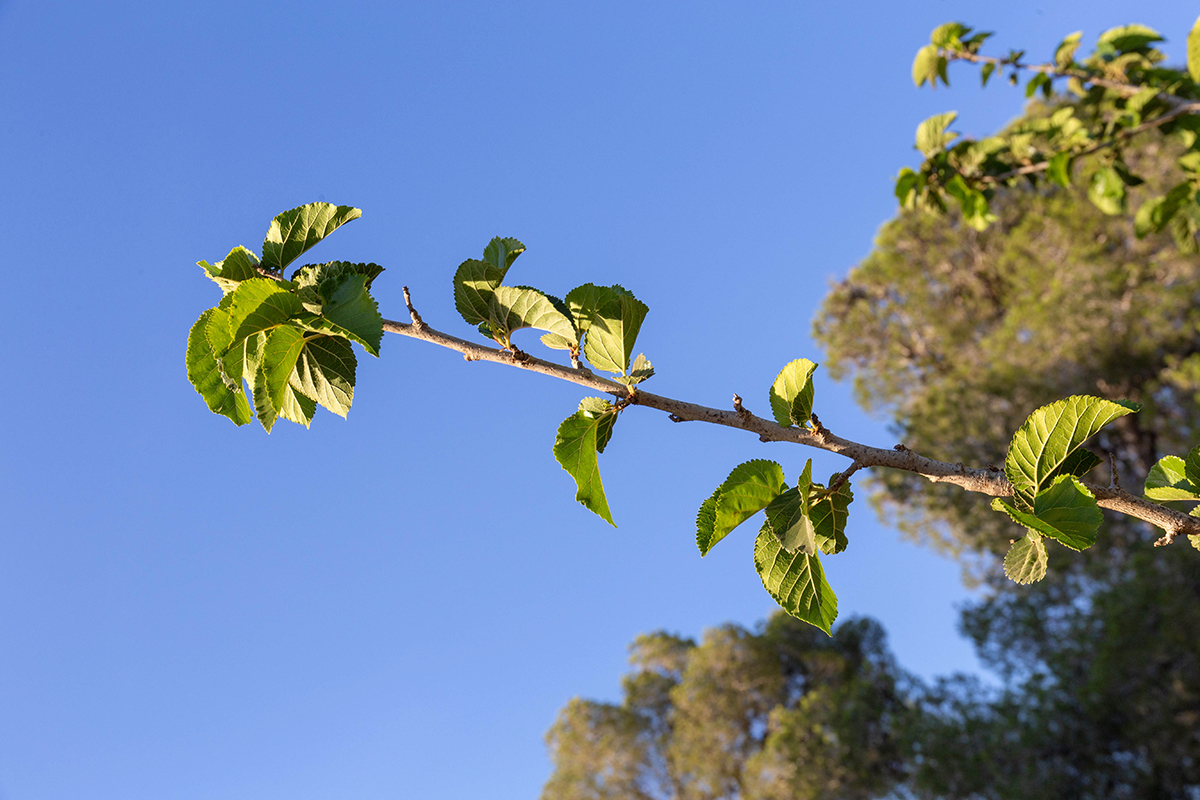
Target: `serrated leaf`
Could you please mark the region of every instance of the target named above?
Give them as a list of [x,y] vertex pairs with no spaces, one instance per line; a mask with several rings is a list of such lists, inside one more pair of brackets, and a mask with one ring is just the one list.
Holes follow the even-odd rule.
[[598,453],[603,453],[607,444],[611,439],[618,413],[612,403],[602,398],[594,397],[586,397],[581,402],[578,410],[598,422],[597,433],[597,443],[596,448]]
[[310,203],[281,213],[273,219],[263,244],[262,267],[273,270],[281,270],[340,226],[361,216],[361,210],[347,206],[335,206],[329,203]]
[[257,416],[264,429],[270,432],[279,415],[285,400],[285,390],[304,344],[304,332],[291,325],[273,328],[267,336],[262,353],[262,360],[258,367],[254,395]]
[[1074,58],[1074,54],[1079,47],[1082,34],[1082,31],[1077,31],[1067,36],[1056,48],[1054,59],[1057,69],[1061,71],[1070,67]]
[[476,325],[487,322],[489,318],[491,300],[496,288],[500,286],[504,276],[504,272],[492,265],[480,260],[469,259],[460,264],[453,279],[455,305],[460,314],[468,324]]
[[619,295],[597,309],[593,317],[585,339],[584,350],[587,360],[596,368],[623,375],[627,371],[641,325],[649,308],[629,293]]
[[1200,83],[1200,19],[1199,17],[1190,32],[1187,39],[1187,65],[1189,74],[1194,82]]
[[565,302],[574,321],[581,335],[588,331],[599,309],[603,306],[615,302],[621,292],[616,291],[621,287],[604,287],[588,283],[574,288],[565,296]]
[[489,305],[487,322],[495,336],[500,337],[506,345],[510,344],[512,333],[523,328],[534,328],[566,338],[575,337],[575,327],[569,318],[561,312],[547,296],[538,290],[527,287],[498,286],[493,290]]
[[811,555],[817,551],[816,533],[814,524],[810,517],[807,500],[800,491],[799,487],[792,487],[775,497],[768,505],[765,510],[767,525],[785,551],[792,553],[800,552]]
[[713,539],[715,527],[716,507],[720,493],[719,486],[708,499],[703,502],[697,514],[697,545],[703,558],[714,543]]
[[773,415],[777,423],[785,427],[795,425],[806,427],[811,416],[814,399],[814,387],[811,378],[818,365],[807,359],[800,358],[791,362],[783,368],[773,383],[769,395],[769,399]]
[[837,616],[837,599],[827,581],[818,554],[790,553],[786,552],[765,522],[756,540],[754,556],[756,568],[768,593],[788,613],[819,628],[829,634],[833,623]]
[[752,460],[737,466],[715,492],[714,523],[706,545],[701,547],[702,555],[750,516],[767,507],[785,488],[783,470],[778,463],[766,460]]
[[642,354],[639,354],[631,365],[629,378],[635,385],[644,381],[652,377],[655,373],[652,363]]
[[346,417],[353,401],[357,362],[352,348],[349,342],[341,338],[309,334],[305,336],[305,341],[289,380],[290,385],[298,391],[339,416]]
[[494,237],[485,248],[483,254],[483,261],[497,268],[501,274],[501,279],[514,262],[526,249],[525,245],[515,238],[508,238]]
[[1092,546],[1103,517],[1093,494],[1074,476],[1065,475],[1058,478],[1035,497],[1032,514],[1012,507],[999,498],[995,498],[992,503],[993,508],[1004,512],[1014,521],[1045,536],[1052,538],[1074,550],[1079,551]]
[[1139,410],[1140,405],[1123,401],[1115,402],[1096,397],[1072,396],[1035,410],[1013,437],[1005,462],[1005,472],[1014,489],[1019,505],[1025,508],[1032,508],[1034,496],[1047,485],[1057,471],[1080,445],[1112,420]]
[[1200,446],[1191,450],[1184,460],[1185,474],[1189,482],[1196,486],[1200,487]]
[[329,295],[329,289],[337,284],[344,275],[362,275],[365,279],[365,286],[369,289],[373,280],[386,270],[375,263],[359,263],[340,261],[334,261],[318,264],[307,264],[300,267],[292,274],[291,281],[297,288],[314,287],[326,299]]
[[1040,535],[1034,531],[1028,531],[1025,537],[1013,543],[1004,560],[1004,574],[1018,584],[1027,584],[1039,581],[1045,577],[1048,559],[1045,546]]
[[189,332],[185,361],[188,379],[213,412],[226,417],[239,426],[249,423],[253,418],[249,405],[241,386],[230,387],[223,375],[215,353],[208,339],[207,326],[216,309],[210,309],[202,313]]
[[205,271],[208,276],[227,294],[233,291],[241,281],[260,276],[256,268],[259,263],[259,259],[254,253],[241,246],[234,248],[225,259],[214,264],[204,261],[197,262]]
[[[815,529],[817,544],[821,551],[827,554],[834,554],[842,552],[848,544],[845,529],[848,518],[848,506],[853,500],[853,493],[848,480],[835,492],[822,497],[811,504],[810,513]],[[830,479],[830,485],[839,476],[836,472]]]
[[598,466],[597,453],[597,437],[599,422],[582,410],[567,418],[558,429],[553,450],[556,459],[574,480],[577,486],[575,499],[587,508],[615,527],[605,495]]
[[1200,500],[1200,485],[1189,480],[1186,462],[1178,456],[1169,455],[1162,458],[1149,470],[1144,487],[1144,496],[1154,501],[1193,500]]
[[298,318],[299,324],[307,330],[338,336],[357,342],[371,355],[378,357],[383,334],[383,321],[376,302],[366,289],[366,275],[343,275],[321,308],[321,316],[307,315]]
[[956,118],[958,113],[953,111],[931,117],[920,123],[916,132],[916,148],[929,158],[943,151],[949,142],[956,138],[958,134],[946,131],[948,127]]
[[232,334],[231,342],[235,344],[253,334],[270,330],[286,322],[293,316],[303,311],[300,298],[286,288],[286,284],[270,279],[260,277],[243,281],[230,296],[229,323]]

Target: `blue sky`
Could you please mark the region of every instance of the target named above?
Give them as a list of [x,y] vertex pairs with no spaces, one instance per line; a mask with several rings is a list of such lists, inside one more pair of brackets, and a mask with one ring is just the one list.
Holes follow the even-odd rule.
[[[315,199],[358,206],[364,215],[312,251],[313,260],[377,261],[389,270],[374,284],[385,316],[403,319],[403,284],[430,325],[463,337],[473,334],[454,312],[450,276],[494,235],[517,236],[529,246],[510,278],[560,295],[580,282],[624,283],[651,307],[638,344],[658,368],[649,391],[723,407],[735,391],[760,412],[775,373],[794,357],[822,358],[809,339],[810,320],[828,284],[868,253],[874,231],[896,211],[889,179],[916,158],[910,143],[919,120],[955,108],[962,132],[985,135],[1019,112],[1023,95],[1000,81],[983,93],[966,67],[952,71],[952,90],[915,90],[908,75],[912,56],[936,24],[955,19],[999,32],[994,43],[1046,58],[1063,34],[1139,21],[1163,30],[1177,59],[1196,10],[1183,2],[912,3],[98,3],[38,1],[0,4],[0,131],[4,160],[0,247],[6,278],[0,447],[0,798],[530,798],[549,772],[541,736],[571,695],[616,699],[628,642],[657,627],[692,635],[729,619],[751,626],[774,608],[752,568],[752,530],[739,531],[702,560],[694,548],[694,511],[737,462],[776,457],[794,474],[811,453],[635,408],[623,417],[601,465],[618,530],[574,503],[572,483],[550,455],[556,427],[582,397],[580,388],[389,336],[378,361],[360,355],[356,401],[347,421],[321,411],[309,432],[282,422],[271,435],[212,416],[186,381],[182,355],[189,325],[220,296],[193,262],[218,259],[239,243],[257,250],[273,214]],[[844,616],[869,613],[883,621],[902,664],[924,677],[979,667],[956,631],[959,568],[881,527],[860,493],[847,552],[826,562]],[[835,433],[886,446],[894,439],[818,370],[816,411]],[[836,456],[814,454],[821,474],[845,467]]]

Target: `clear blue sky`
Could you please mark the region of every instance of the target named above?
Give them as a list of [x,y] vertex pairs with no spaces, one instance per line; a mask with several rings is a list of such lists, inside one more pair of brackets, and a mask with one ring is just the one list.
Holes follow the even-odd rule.
[[[1020,111],[1023,95],[999,81],[983,93],[965,67],[952,72],[953,90],[915,90],[908,75],[912,56],[936,24],[955,19],[999,32],[995,45],[1046,58],[1062,35],[1140,20],[1164,31],[1177,58],[1197,8],[1185,3],[566,3],[38,2],[0,4],[0,141],[5,155],[0,213],[6,324],[0,363],[0,799],[533,798],[549,771],[541,736],[571,695],[616,698],[629,640],[657,627],[694,635],[727,619],[751,625],[773,609],[752,567],[752,530],[739,531],[703,560],[694,549],[694,511],[734,464],[752,457],[778,457],[795,474],[809,453],[635,409],[624,416],[601,463],[618,530],[582,509],[550,452],[556,425],[576,407],[581,389],[391,336],[379,361],[361,356],[357,400],[347,422],[321,411],[310,432],[282,422],[271,435],[212,416],[186,381],[182,355],[189,325],[220,296],[193,262],[219,259],[235,244],[257,249],[274,213],[316,199],[362,207],[364,215],[313,251],[313,259],[374,260],[389,269],[375,284],[385,316],[403,319],[402,284],[434,327],[472,336],[453,310],[450,275],[494,235],[519,236],[529,247],[511,278],[559,294],[585,281],[627,284],[652,308],[639,343],[658,369],[650,391],[724,407],[736,391],[758,412],[779,367],[797,356],[821,360],[807,334],[826,285],[867,253],[875,230],[895,212],[889,177],[912,161],[913,128],[930,114],[959,109],[961,131],[984,135]],[[925,677],[978,666],[956,631],[959,569],[880,526],[860,493],[847,553],[826,562],[844,616],[867,613],[884,621],[901,663]],[[816,409],[836,433],[889,446],[885,421],[867,419],[819,370]],[[825,475],[845,464],[819,453]]]

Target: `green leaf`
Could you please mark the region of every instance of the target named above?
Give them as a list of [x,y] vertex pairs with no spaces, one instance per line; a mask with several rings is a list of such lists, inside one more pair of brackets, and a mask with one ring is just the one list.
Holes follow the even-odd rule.
[[331,290],[347,275],[361,275],[365,277],[365,285],[369,290],[373,280],[386,270],[379,265],[372,263],[357,263],[341,261],[333,261],[319,264],[307,264],[300,267],[292,274],[291,281],[297,288],[313,287],[323,298],[328,298]]
[[988,62],[983,65],[981,72],[981,86],[986,87],[988,81],[996,68],[996,63]]
[[1051,84],[1051,80],[1047,74],[1038,72],[1027,83],[1024,95],[1028,98],[1032,97],[1039,88],[1041,88],[1048,93]]
[[633,385],[638,384],[648,379],[654,375],[654,369],[652,364],[643,354],[639,354],[635,359],[630,369],[630,375],[627,380],[617,379],[621,382],[627,382]]
[[347,206],[337,206],[327,203],[311,203],[281,213],[273,219],[263,244],[262,267],[277,271],[281,270],[340,226],[361,216],[361,210]]
[[737,466],[714,493],[713,525],[705,541],[701,542],[698,535],[702,555],[706,554],[715,544],[752,515],[765,508],[786,488],[782,467],[775,462],[766,460],[752,460]]
[[1028,531],[1025,537],[1013,543],[1004,560],[1004,574],[1018,584],[1028,584],[1044,579],[1048,561],[1045,546],[1040,535],[1034,531]]
[[939,62],[940,58],[937,45],[930,44],[919,49],[914,59],[912,67],[912,77],[916,86],[920,88],[927,80],[934,88],[939,74]]
[[495,237],[485,248],[483,255],[483,261],[495,267],[501,272],[501,281],[504,275],[518,256],[522,254],[526,249],[525,245],[515,238],[507,238]]
[[210,320],[217,309],[210,309],[202,313],[189,332],[185,359],[188,379],[214,413],[225,416],[239,426],[246,424],[253,419],[247,400],[239,383],[234,387],[229,386],[218,363],[217,356],[209,342],[207,328]]
[[[814,524],[818,548],[826,554],[834,554],[842,552],[848,544],[845,529],[848,518],[848,506],[853,500],[853,493],[848,480],[832,494],[824,494],[810,504],[810,516]],[[830,486],[839,476],[839,472],[830,477]],[[825,488],[815,484],[814,488]]]
[[1193,81],[1200,84],[1200,19],[1199,17],[1190,32],[1187,39],[1187,61],[1188,71]]
[[528,287],[499,286],[495,288],[490,299],[488,323],[494,335],[500,338],[506,346],[511,344],[511,333],[524,328],[533,328],[549,332],[563,338],[576,338],[575,326],[567,316],[562,313],[544,293]]
[[[301,395],[309,401],[314,401],[344,417],[352,404],[356,364],[352,349],[347,341],[336,337],[308,334],[291,325],[275,328],[267,337],[256,376],[255,404],[260,422],[268,432],[282,412],[302,411],[310,405],[294,395]],[[300,415],[311,421],[312,412]]]
[[792,487],[775,497],[768,505],[765,510],[767,525],[773,534],[779,541],[784,550],[790,553],[800,552],[813,555],[817,550],[816,531],[809,514],[807,500],[800,491],[799,487]]
[[295,363],[295,368],[289,377],[289,383],[295,389],[339,416],[345,417],[352,406],[357,364],[353,349],[347,340],[335,337],[308,334],[304,338],[304,344]]
[[1080,445],[1112,420],[1139,410],[1141,405],[1124,401],[1116,402],[1089,396],[1072,396],[1035,410],[1013,437],[1005,462],[1005,473],[1014,488],[1016,498],[1022,507],[1031,508],[1036,494],[1049,483],[1057,471]]
[[208,276],[227,294],[233,291],[241,281],[260,276],[256,268],[259,263],[259,259],[254,253],[241,246],[234,248],[223,261],[212,264],[206,261],[197,262],[205,271]]
[[553,450],[555,458],[574,480],[577,486],[576,500],[616,528],[605,495],[598,466],[597,452],[599,421],[582,410],[565,419],[558,429]]
[[955,138],[958,134],[946,131],[948,127],[956,118],[958,113],[953,111],[928,118],[918,126],[916,134],[916,148],[929,158],[944,150],[946,145]]
[[262,277],[242,281],[231,294],[229,323],[232,334],[231,343],[237,344],[250,335],[270,330],[286,322],[293,316],[303,311],[300,298],[289,290],[285,283]]
[[1196,486],[1200,487],[1200,446],[1191,450],[1185,459],[1185,474],[1189,482]]
[[1138,50],[1153,42],[1163,41],[1163,37],[1156,31],[1144,25],[1133,24],[1129,25],[1111,28],[1099,36],[1097,45],[1106,45],[1118,52],[1128,52]]
[[1064,461],[1050,476],[1051,481],[1061,475],[1072,475],[1078,477],[1082,477],[1104,461],[1099,456],[1087,449],[1079,448],[1071,453]]
[[768,525],[764,523],[756,540],[754,556],[756,568],[768,593],[788,613],[819,628],[829,634],[833,622],[837,616],[837,599],[827,581],[818,554],[787,553]]
[[714,543],[713,539],[716,516],[716,506],[720,493],[719,486],[708,499],[703,502],[697,514],[697,544],[702,556],[706,555],[708,551]]
[[1073,155],[1067,152],[1058,152],[1049,161],[1049,165],[1047,171],[1048,178],[1053,182],[1065,188],[1069,188],[1071,181],[1071,175],[1074,158]]
[[588,417],[597,421],[597,440],[596,449],[598,453],[603,453],[606,445],[610,441],[618,413],[612,403],[602,398],[594,397],[587,397],[582,400],[579,406],[579,411],[584,413]]
[[1190,534],[1188,536],[1189,541],[1192,545],[1192,546],[1198,550],[1200,550],[1200,535]]
[[1073,61],[1074,55],[1080,44],[1082,31],[1077,31],[1067,36],[1056,48],[1054,59],[1057,69],[1061,71],[1069,68]]
[[932,45],[937,47],[954,48],[961,46],[960,38],[970,32],[971,28],[957,22],[951,22],[939,26],[932,31],[930,40]]
[[1088,196],[1092,203],[1104,213],[1110,215],[1117,215],[1124,214],[1126,210],[1126,187],[1117,170],[1111,167],[1105,167],[1098,170],[1092,175],[1088,192]]
[[793,361],[786,365],[776,378],[770,390],[769,398],[773,415],[777,423],[785,427],[796,425],[806,428],[811,415],[814,399],[814,388],[811,377],[818,365],[804,358]]
[[905,167],[901,171],[896,179],[895,194],[901,206],[906,208],[910,207],[912,198],[922,189],[923,182],[920,175],[909,168]]
[[1192,196],[1193,189],[1189,180],[1172,187],[1164,196],[1150,198],[1142,204],[1135,216],[1135,234],[1141,239],[1152,232],[1160,232],[1168,225],[1184,203]]
[[1189,480],[1186,461],[1177,456],[1170,455],[1162,458],[1152,467],[1147,476],[1144,488],[1144,496],[1154,501],[1193,500],[1200,500],[1200,484]]
[[615,299],[601,306],[593,317],[585,339],[584,350],[587,360],[596,368],[625,375],[643,321],[648,311],[648,307],[629,293],[618,295]]
[[1093,494],[1074,476],[1062,475],[1035,497],[1032,514],[1014,508],[999,498],[993,499],[992,508],[1006,513],[1014,521],[1045,536],[1055,539],[1073,550],[1080,551],[1093,545],[1103,517]]
[[360,343],[370,355],[378,357],[383,334],[383,321],[376,302],[367,291],[366,284],[367,278],[362,275],[344,275],[326,302],[322,305],[320,316],[306,315],[298,320],[305,329],[345,338]]
[[487,322],[489,318],[491,300],[496,288],[501,285],[505,272],[481,260],[468,259],[460,264],[453,279],[455,305],[460,314],[468,324],[476,325]]

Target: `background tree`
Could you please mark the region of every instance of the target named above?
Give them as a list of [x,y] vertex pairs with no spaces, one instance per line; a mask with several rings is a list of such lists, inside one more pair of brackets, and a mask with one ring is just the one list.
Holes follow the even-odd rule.
[[555,769],[543,792],[543,800],[624,799],[634,798],[715,800],[719,798],[869,798],[886,793],[904,776],[905,752],[900,732],[909,716],[904,677],[895,666],[878,623],[861,618],[841,623],[831,638],[783,614],[777,614],[754,632],[731,624],[707,631],[701,644],[663,632],[641,636],[630,646],[633,671],[623,679],[623,702],[615,705],[576,698],[568,703],[547,736]]

